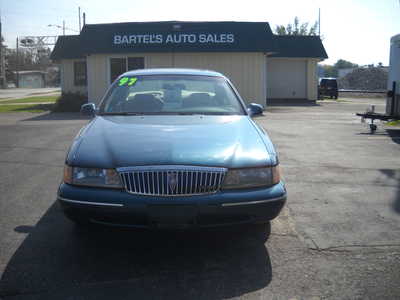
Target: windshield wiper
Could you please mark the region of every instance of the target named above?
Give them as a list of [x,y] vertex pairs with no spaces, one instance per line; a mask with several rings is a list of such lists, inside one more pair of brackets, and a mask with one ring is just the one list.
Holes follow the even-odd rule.
[[197,115],[204,116],[211,115],[209,116],[228,115],[238,115],[238,113],[230,112],[204,112],[200,113],[192,112],[177,112],[177,114],[182,115]]
[[182,115],[206,115],[203,113],[187,112],[177,112],[173,114]]
[[130,112],[102,112],[104,113],[99,113],[99,115],[143,115],[146,113]]
[[182,112],[176,111],[178,112],[107,112],[99,113],[99,115],[119,115],[124,116],[131,115],[135,116],[152,115],[194,115],[198,116],[213,115],[238,115],[238,113],[230,112]]
[[186,112],[105,112],[103,113],[98,114],[100,115],[205,115],[204,113]]

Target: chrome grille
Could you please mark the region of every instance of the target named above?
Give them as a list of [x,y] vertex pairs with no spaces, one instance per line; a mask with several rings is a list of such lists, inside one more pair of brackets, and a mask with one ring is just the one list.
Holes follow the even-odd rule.
[[160,166],[149,166],[127,167],[117,169],[126,191],[133,194],[144,195],[167,196],[177,196],[207,194],[217,192],[220,188],[227,170],[226,168],[211,167],[189,166],[162,165]]

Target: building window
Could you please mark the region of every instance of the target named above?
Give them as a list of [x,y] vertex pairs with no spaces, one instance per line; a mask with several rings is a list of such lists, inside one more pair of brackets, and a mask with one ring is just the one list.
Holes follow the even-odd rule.
[[110,79],[112,83],[118,76],[127,71],[129,71],[139,69],[143,69],[144,67],[144,57],[126,57],[122,58],[110,58]]
[[112,83],[120,74],[126,72],[126,59],[124,58],[111,58],[110,61],[110,78]]
[[142,57],[128,57],[127,59],[128,71],[140,69],[143,69],[144,67],[144,58]]
[[86,62],[84,61],[80,61],[78,62],[74,62],[74,85],[77,86],[86,86],[87,84],[87,71]]

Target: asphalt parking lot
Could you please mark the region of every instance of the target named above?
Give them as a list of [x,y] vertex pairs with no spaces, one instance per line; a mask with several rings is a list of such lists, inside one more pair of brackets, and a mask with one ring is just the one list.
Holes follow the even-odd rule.
[[380,126],[375,135],[370,135],[368,128],[353,114],[374,103],[378,111],[384,111],[384,101],[379,99],[348,100],[341,102],[325,101],[314,106],[271,106],[263,117],[257,118],[257,122],[267,130],[278,149],[289,193],[288,203],[283,212],[272,224],[272,228],[258,225],[216,230],[179,232],[149,232],[99,228],[95,230],[79,230],[63,217],[55,201],[56,190],[61,178],[65,153],[73,137],[88,120],[69,114],[34,114],[20,113],[0,114],[0,299],[245,299],[400,299],[400,128]]

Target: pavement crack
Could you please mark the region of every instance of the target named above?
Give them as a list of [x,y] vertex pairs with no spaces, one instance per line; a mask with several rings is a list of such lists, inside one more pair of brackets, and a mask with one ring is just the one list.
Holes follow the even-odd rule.
[[395,247],[399,247],[400,249],[400,244],[374,244],[368,245],[356,244],[350,245],[334,246],[325,248],[321,248],[317,246],[317,244],[312,240],[314,239],[310,238],[313,243],[316,247],[309,247],[310,250],[312,250],[320,252],[349,252],[353,251],[349,249],[354,248],[365,248],[369,249],[374,248],[382,248],[382,247],[386,248]]
[[43,166],[52,167],[61,167],[64,165],[60,164],[56,164],[40,163],[41,162],[35,163],[31,162],[19,161],[0,161],[0,164],[14,164],[31,165]]
[[[321,168],[336,169],[340,171],[344,170],[348,170],[369,171],[375,171],[380,170],[376,168],[364,167],[346,166],[338,165],[322,164],[318,164],[302,163],[298,161],[297,160],[295,164],[282,164],[282,167],[287,168],[302,168],[306,167],[311,168]],[[385,170],[399,171],[400,166],[397,168],[385,168]]]
[[320,251],[321,250],[318,246],[316,242],[313,240],[315,239],[313,239],[309,236],[306,237],[311,240],[311,241],[315,247],[316,248],[311,248],[309,249]]
[[295,234],[284,234],[276,233],[272,233],[269,235],[278,236],[289,237],[293,237],[297,238],[298,236]]
[[61,151],[65,152],[67,150],[63,149],[59,149],[47,148],[33,147],[15,146],[0,146],[0,149],[12,149],[10,150],[19,149],[33,150],[48,151]]
[[397,185],[395,184],[385,184],[377,182],[363,182],[365,183],[357,182],[353,182],[351,183],[347,182],[343,182],[328,180],[297,180],[296,183],[309,184],[326,184],[330,185],[335,184],[335,185],[354,186],[354,185],[361,186],[371,186],[371,184],[381,187],[397,187]]

